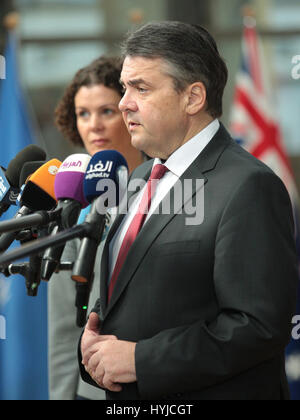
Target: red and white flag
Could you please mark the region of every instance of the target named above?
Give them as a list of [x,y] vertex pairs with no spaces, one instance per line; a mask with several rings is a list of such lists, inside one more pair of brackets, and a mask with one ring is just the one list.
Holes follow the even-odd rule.
[[[276,111],[276,107],[270,87],[271,73],[268,69],[270,62],[266,60],[262,45],[256,32],[256,24],[254,18],[246,18],[242,43],[242,65],[237,75],[234,99],[231,115],[230,128],[231,134],[242,147],[269,166],[283,181],[290,195],[294,211],[296,229],[295,233],[298,255],[300,255],[299,216],[298,210],[299,200],[294,177],[283,141]],[[293,338],[288,346],[286,356],[286,369],[290,385],[292,399],[300,401],[300,340]],[[300,315],[300,300],[296,312]],[[295,330],[299,332],[299,327]]]
[[271,74],[268,70],[268,64],[262,49],[262,45],[256,32],[255,20],[252,18],[245,18],[245,22],[244,33],[242,43],[242,65],[237,75],[233,107],[231,113],[230,130],[233,137],[248,151],[266,164],[281,178],[289,192],[293,203],[298,205],[298,196],[295,181],[291,167],[283,141],[276,111],[276,107],[270,87]]

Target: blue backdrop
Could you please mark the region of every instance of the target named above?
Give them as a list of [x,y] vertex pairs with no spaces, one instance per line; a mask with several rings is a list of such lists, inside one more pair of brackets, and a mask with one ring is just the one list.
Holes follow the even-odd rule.
[[[47,287],[45,283],[40,285],[37,297],[28,297],[26,293],[25,280],[22,276],[12,276],[7,279],[1,273],[0,278],[0,311],[2,330],[2,336],[0,333],[0,400],[43,400],[48,399],[47,354]],[[8,37],[7,46],[5,54],[6,66],[6,79],[0,81],[0,142],[1,146],[0,165],[6,167],[19,151],[30,144],[35,143],[18,76],[16,54],[16,39],[14,33],[10,33]],[[18,209],[13,205],[10,210],[2,216],[1,220],[12,218]]]

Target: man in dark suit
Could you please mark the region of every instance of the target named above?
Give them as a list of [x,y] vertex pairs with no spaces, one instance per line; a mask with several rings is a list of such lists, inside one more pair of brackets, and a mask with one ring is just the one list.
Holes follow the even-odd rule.
[[[128,38],[124,46],[124,63],[121,77],[125,92],[119,106],[132,137],[132,145],[155,159],[139,167],[132,175],[130,184],[139,179],[148,180],[152,169],[165,167],[150,194],[149,183],[137,194],[129,193],[129,214],[120,214],[110,232],[102,261],[102,280],[100,298],[90,316],[79,346],[82,376],[88,382],[107,389],[107,399],[288,399],[288,389],[284,365],[284,350],[290,338],[291,321],[295,308],[298,277],[292,211],[288,194],[281,180],[267,167],[236,144],[218,119],[222,113],[222,98],[227,79],[227,69],[211,36],[199,26],[175,22],[149,23]],[[142,219],[138,215],[145,206],[145,199],[151,209]]]

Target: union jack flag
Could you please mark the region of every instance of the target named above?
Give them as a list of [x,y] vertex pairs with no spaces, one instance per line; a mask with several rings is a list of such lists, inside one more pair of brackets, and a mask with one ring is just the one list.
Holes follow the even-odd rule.
[[[245,18],[244,31],[242,42],[242,64],[236,78],[236,84],[232,110],[231,109],[230,128],[231,134],[242,147],[269,166],[283,181],[290,195],[294,210],[296,229],[295,234],[300,263],[300,241],[298,219],[298,207],[299,201],[294,176],[283,141],[280,128],[273,104],[270,77],[271,73],[268,69],[268,63],[261,43],[256,31],[256,24],[254,18]],[[292,400],[300,400],[300,340],[292,338],[286,353],[286,369],[290,386]],[[298,303],[297,314],[300,314],[300,303]]]

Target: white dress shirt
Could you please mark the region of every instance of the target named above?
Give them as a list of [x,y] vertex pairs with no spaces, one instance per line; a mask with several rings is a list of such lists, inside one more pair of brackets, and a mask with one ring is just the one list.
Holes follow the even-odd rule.
[[[194,137],[188,141],[178,149],[168,158],[164,164],[169,170],[159,182],[151,201],[151,205],[143,226],[145,225],[162,200],[188,168],[204,149],[217,132],[220,126],[220,122],[216,119],[212,122]],[[112,240],[109,247],[109,280],[110,280],[123,240],[133,218],[136,214],[146,186],[144,186],[131,205],[127,214],[124,218]],[[161,164],[161,159],[155,158],[152,169],[157,164]]]

